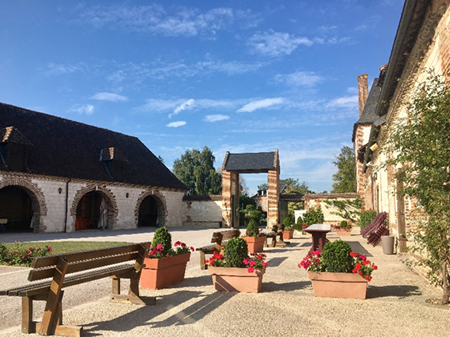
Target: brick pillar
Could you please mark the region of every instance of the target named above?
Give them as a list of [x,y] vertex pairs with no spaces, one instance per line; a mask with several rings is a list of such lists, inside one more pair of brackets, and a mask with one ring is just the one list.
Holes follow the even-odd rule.
[[278,149],[275,150],[274,166],[275,170],[269,170],[268,173],[268,222],[267,224],[269,227],[275,224],[278,224],[279,220],[279,204],[280,184],[279,180],[280,168],[279,160]]
[[359,117],[361,117],[362,112],[364,108],[366,101],[368,97],[368,74],[363,74],[358,76],[358,86],[359,106]]
[[231,227],[232,225],[232,220],[235,210],[232,209],[232,197],[235,196],[235,198],[239,199],[239,174],[235,172],[232,172],[224,170],[222,172],[222,222],[224,226]]

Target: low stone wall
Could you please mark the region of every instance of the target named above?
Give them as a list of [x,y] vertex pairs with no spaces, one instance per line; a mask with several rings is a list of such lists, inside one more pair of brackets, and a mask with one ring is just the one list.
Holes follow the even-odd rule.
[[186,196],[183,198],[184,206],[184,211],[183,226],[186,227],[213,228],[218,228],[222,227],[222,196],[218,195],[213,195],[209,196]]

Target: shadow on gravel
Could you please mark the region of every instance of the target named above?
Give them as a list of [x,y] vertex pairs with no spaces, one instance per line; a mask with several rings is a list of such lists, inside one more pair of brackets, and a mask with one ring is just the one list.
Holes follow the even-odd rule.
[[417,286],[405,285],[398,285],[378,286],[374,286],[370,285],[367,289],[367,298],[393,297],[400,298],[398,299],[416,296],[421,296],[422,294]]
[[[153,327],[165,327],[173,325],[189,324],[203,318],[207,313],[211,312],[233,296],[233,293],[224,293],[217,292],[210,295],[202,295],[204,292],[192,291],[179,291],[173,294],[161,296],[157,297],[156,305],[146,306],[136,306],[137,309],[127,314],[111,320],[95,322],[83,326],[83,336],[100,336],[104,334],[95,331],[101,331],[124,332],[129,331],[138,325],[143,326],[147,325]],[[149,323],[149,321],[177,307],[192,298],[203,298],[194,304],[162,321]]]
[[278,257],[276,258],[270,258],[270,260],[268,260],[270,268],[271,267],[276,267],[280,265],[281,263],[287,259],[287,257]]
[[278,283],[272,282],[263,282],[262,291],[264,292],[285,291],[290,291],[302,289],[311,286],[311,282],[309,281],[301,281],[297,282]]
[[182,282],[172,286],[175,287],[200,287],[205,286],[212,285],[212,277],[208,272],[207,270],[204,272],[208,273],[208,274],[200,276],[197,276],[189,278],[185,278],[183,282]]

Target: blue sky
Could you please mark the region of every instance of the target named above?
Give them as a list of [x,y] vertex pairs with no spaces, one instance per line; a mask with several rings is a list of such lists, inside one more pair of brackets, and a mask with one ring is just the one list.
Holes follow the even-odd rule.
[[[317,192],[330,191],[336,166],[332,163],[343,145],[351,146],[352,125],[358,120],[357,75],[369,73],[369,87],[379,72],[379,67],[388,62],[403,5],[401,0],[265,1],[112,1],[25,1],[2,1],[0,15],[0,101],[70,119],[138,137],[156,155],[160,155],[168,167],[187,150],[209,147],[215,153],[216,167],[221,168],[225,153],[268,152],[278,149],[280,154],[281,178],[296,178]],[[243,175],[251,194],[256,192],[256,186],[267,181],[267,174]]]

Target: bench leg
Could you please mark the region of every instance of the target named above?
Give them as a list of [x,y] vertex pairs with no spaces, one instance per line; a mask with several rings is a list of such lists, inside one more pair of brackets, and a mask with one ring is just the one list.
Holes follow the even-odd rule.
[[200,266],[201,270],[205,270],[206,268],[205,253],[206,252],[200,251]]
[[35,327],[32,320],[33,312],[33,300],[29,297],[22,297],[22,318],[21,331],[24,333],[34,333],[35,331]]

